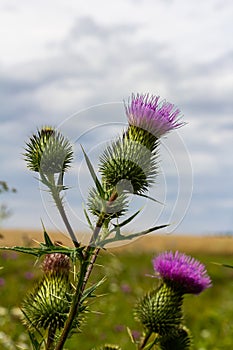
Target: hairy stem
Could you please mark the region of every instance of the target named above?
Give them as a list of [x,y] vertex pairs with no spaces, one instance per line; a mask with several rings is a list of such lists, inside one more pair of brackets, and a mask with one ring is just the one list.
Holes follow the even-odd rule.
[[[72,327],[73,322],[79,311],[80,304],[85,288],[94,266],[96,260],[100,250],[100,248],[94,246],[99,233],[105,221],[105,217],[104,213],[101,213],[97,222],[96,226],[94,230],[88,246],[87,247],[85,253],[83,257],[83,261],[81,262],[80,273],[76,290],[73,299],[67,320],[66,321],[65,325],[59,340],[56,346],[55,350],[62,350],[70,331]],[[109,202],[115,200],[115,195],[110,198]],[[55,199],[56,205],[57,203]]]
[[75,247],[78,248],[80,245],[76,238],[76,237],[72,228],[69,222],[64,209],[62,201],[59,194],[57,193],[53,193],[52,191],[52,195],[59,212],[61,216],[69,234],[72,241]]
[[[55,182],[54,174],[47,179],[43,174],[41,174],[42,182],[48,187],[50,191],[57,208],[66,227],[72,241],[75,247],[78,248],[80,245],[76,238],[75,234],[70,224],[65,211],[62,200],[60,196],[60,191],[61,191],[58,187],[62,188],[63,184],[64,183],[58,184],[60,185],[58,186]],[[61,181],[63,182],[63,178]]]
[[89,249],[89,247],[94,246],[99,233],[101,229],[104,222],[104,214],[100,214],[98,221],[92,235],[87,249]]
[[98,255],[100,249],[98,248],[94,248],[89,246],[84,260],[81,265],[79,278],[78,283],[74,297],[72,303],[69,314],[64,327],[63,331],[59,340],[56,346],[55,350],[62,350],[70,331],[72,327],[72,324],[79,310],[80,302],[84,291],[88,280],[92,271],[95,261]]

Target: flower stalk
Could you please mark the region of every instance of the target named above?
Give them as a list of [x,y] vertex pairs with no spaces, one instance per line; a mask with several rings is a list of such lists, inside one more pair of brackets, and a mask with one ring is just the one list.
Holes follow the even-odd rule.
[[87,283],[87,281],[89,276],[87,276],[87,271],[89,263],[88,259],[85,259],[82,263],[80,267],[80,273],[77,286],[76,285],[76,290],[73,296],[73,298],[69,313],[62,332],[60,337],[56,345],[55,350],[62,350],[69,334],[72,327],[73,322],[79,310],[78,310],[83,292],[86,286],[85,279]]
[[[59,186],[55,184],[55,180],[53,176],[52,178],[52,182],[49,182],[49,184],[47,184],[49,188],[53,199],[59,212],[67,230],[70,237],[73,243],[73,244],[76,248],[80,247],[80,243],[78,242],[75,234],[71,226],[66,214],[60,194],[61,190],[61,189],[63,185],[59,185]],[[46,180],[42,174],[42,182],[44,182]]]

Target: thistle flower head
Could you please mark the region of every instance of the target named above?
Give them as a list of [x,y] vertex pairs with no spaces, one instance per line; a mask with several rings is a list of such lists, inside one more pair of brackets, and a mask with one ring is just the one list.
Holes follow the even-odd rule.
[[53,253],[51,254],[47,254],[42,264],[42,269],[44,273],[48,275],[53,273],[69,275],[70,267],[70,260],[68,256],[64,254],[60,253]]
[[157,96],[146,94],[132,94],[131,99],[129,99],[128,104],[125,104],[125,108],[128,119],[129,125],[138,127],[147,131],[152,134],[157,138],[159,138],[163,135],[171,130],[182,126],[184,123],[180,121],[180,111],[174,105],[170,103],[165,101],[159,102],[159,96]]
[[59,274],[54,274],[50,275],[45,275],[43,279],[37,284],[32,292],[27,295],[22,304],[22,309],[24,316],[24,322],[30,330],[44,329],[45,330],[52,326],[55,329],[61,329],[64,325],[69,311],[70,303],[69,297],[71,294],[72,289],[68,279],[68,276]]
[[155,271],[159,273],[164,282],[172,286],[176,289],[181,291],[184,294],[188,293],[195,294],[199,294],[207,288],[211,287],[211,280],[207,273],[205,266],[197,260],[193,258],[182,253],[176,252],[164,252],[157,257],[153,259],[153,264]]
[[182,308],[183,296],[178,292],[165,284],[163,284],[156,290],[154,290],[147,294],[140,300],[135,309],[135,318],[142,323],[145,328],[151,332],[157,333],[162,336],[168,334],[172,334],[177,328],[183,320]]
[[89,192],[87,203],[89,209],[92,214],[97,216],[102,215],[105,213],[105,218],[118,218],[123,215],[124,215],[127,210],[128,202],[124,193],[117,193],[116,191],[117,196],[116,199],[110,202],[109,199],[114,189],[107,190],[106,189],[103,197],[101,197],[97,190],[95,188],[91,188]]
[[33,134],[26,146],[25,160],[29,169],[38,172],[42,173],[46,175],[50,174],[54,174],[64,172],[68,169],[73,158],[73,154],[72,147],[67,139],[60,133],[55,130],[51,127],[46,126],[38,130],[36,134]]
[[176,332],[166,335],[160,338],[160,346],[161,350],[166,350],[170,349],[175,350],[189,350],[191,346],[192,342],[192,340],[190,332],[185,326],[181,325],[181,326],[177,328]]
[[142,144],[140,142],[124,137],[114,142],[106,148],[100,158],[100,172],[102,176],[102,180],[110,187],[120,186],[124,183],[127,187],[131,187],[131,192],[136,194],[146,192],[149,186],[154,182],[154,178],[157,173],[156,155],[149,150]]

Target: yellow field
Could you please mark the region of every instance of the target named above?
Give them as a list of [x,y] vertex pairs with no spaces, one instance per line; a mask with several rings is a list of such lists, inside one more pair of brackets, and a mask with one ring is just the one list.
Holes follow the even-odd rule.
[[[160,233],[161,234],[152,234],[140,238],[133,242],[129,242],[129,243],[114,249],[114,251],[119,251],[123,249],[138,252],[142,250],[154,253],[169,249],[182,251],[188,253],[200,253],[233,255],[233,237],[223,236],[204,236],[184,235]],[[0,229],[0,246],[30,245],[34,245],[38,242],[43,242],[43,231],[27,230]],[[67,246],[72,246],[68,236],[58,233],[53,232],[49,234],[52,240],[60,241]],[[83,233],[79,235],[83,241],[88,239],[88,234]]]

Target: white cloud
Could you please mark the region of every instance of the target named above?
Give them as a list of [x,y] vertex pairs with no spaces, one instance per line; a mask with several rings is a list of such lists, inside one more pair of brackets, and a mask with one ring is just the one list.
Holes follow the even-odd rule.
[[[0,99],[1,141],[8,154],[1,147],[1,155],[3,167],[2,176],[22,188],[18,195],[18,209],[29,186],[28,200],[36,201],[38,197],[35,188],[35,182],[25,184],[25,166],[20,166],[20,153],[23,146],[23,142],[38,125],[46,124],[59,125],[73,140],[87,131],[86,135],[82,136],[85,147],[97,150],[104,138],[112,136],[125,122],[124,110],[120,102],[133,91],[148,92],[159,94],[179,106],[189,124],[178,132],[184,140],[184,150],[175,144],[172,134],[166,137],[171,155],[162,154],[162,168],[167,178],[160,180],[167,182],[168,195],[167,218],[175,202],[177,183],[181,175],[185,200],[188,193],[190,170],[186,165],[187,156],[185,146],[191,158],[195,177],[194,195],[191,208],[192,214],[200,204],[198,198],[198,188],[206,188],[205,178],[215,173],[213,184],[216,198],[224,191],[217,186],[217,177],[222,186],[229,186],[232,172],[232,98],[233,86],[231,77],[232,67],[231,54],[232,50],[231,33],[233,7],[231,1],[196,1],[191,3],[186,1],[131,1],[107,2],[106,0],[82,2],[73,0],[68,2],[54,0],[50,1],[31,2],[27,0],[10,2],[3,0],[0,6],[2,10],[0,39],[1,43],[0,77],[1,81]],[[183,231],[195,222],[205,222],[200,211],[198,219],[188,216],[183,222]],[[21,210],[14,218],[16,225],[23,225],[25,219]],[[98,127],[113,120],[119,122],[118,126],[109,126],[107,131]],[[210,197],[211,183],[209,189],[202,197],[208,205],[213,201]],[[30,211],[30,223],[39,222],[35,213]],[[107,103],[113,101],[118,103],[86,109],[93,105]],[[72,206],[80,206],[71,195]],[[81,175],[82,181],[88,175],[85,170]],[[76,117],[68,118],[72,113],[80,112]],[[90,129],[97,126],[97,135]],[[211,212],[205,209],[210,222]],[[158,195],[164,196],[163,188]],[[7,223],[14,224],[13,218]],[[202,231],[201,224],[197,230]],[[226,193],[225,200],[229,203]]]

